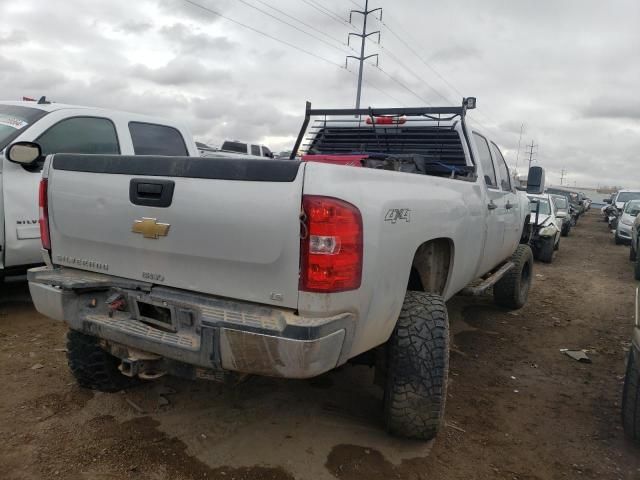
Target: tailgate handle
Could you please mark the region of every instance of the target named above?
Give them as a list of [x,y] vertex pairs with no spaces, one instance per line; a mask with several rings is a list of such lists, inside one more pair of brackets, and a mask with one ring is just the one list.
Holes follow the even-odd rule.
[[130,181],[129,197],[131,202],[136,205],[165,208],[171,206],[175,184],[173,180],[161,180],[141,178],[135,178]]

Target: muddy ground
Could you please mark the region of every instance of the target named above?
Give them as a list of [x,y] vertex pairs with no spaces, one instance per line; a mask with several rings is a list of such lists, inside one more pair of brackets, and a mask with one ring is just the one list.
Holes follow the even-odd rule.
[[[302,479],[578,479],[640,479],[640,448],[625,440],[620,425],[620,394],[633,312],[634,285],[627,247],[617,246],[594,210],[563,241],[552,265],[536,264],[534,286],[527,306],[515,314],[495,308],[489,298],[455,298],[449,305],[452,328],[451,374],[445,428],[434,443],[409,442],[387,436],[380,425],[381,391],[372,385],[372,370],[351,365],[308,382],[253,378],[234,387],[166,378],[120,394],[95,393],[78,388],[67,370],[64,349],[65,327],[34,312],[24,283],[5,287],[0,308],[0,479],[7,479]],[[593,364],[579,363],[560,353],[561,348],[587,348]]]

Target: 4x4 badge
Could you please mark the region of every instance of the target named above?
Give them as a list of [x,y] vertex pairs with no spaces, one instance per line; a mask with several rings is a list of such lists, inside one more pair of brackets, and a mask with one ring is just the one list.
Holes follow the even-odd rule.
[[144,238],[157,239],[161,236],[167,236],[170,228],[170,224],[164,223],[158,223],[156,218],[148,218],[144,217],[140,220],[135,220],[132,227],[132,232],[142,234]]

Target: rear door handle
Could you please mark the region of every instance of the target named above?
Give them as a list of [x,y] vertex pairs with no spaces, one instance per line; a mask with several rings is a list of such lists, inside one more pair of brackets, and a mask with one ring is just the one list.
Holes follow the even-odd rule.
[[141,178],[135,178],[130,181],[129,197],[131,202],[136,205],[157,207],[162,208],[166,208],[171,205],[175,186],[175,182],[171,180],[164,180]]
[[491,200],[487,206],[488,209],[491,210],[497,209],[497,205]]

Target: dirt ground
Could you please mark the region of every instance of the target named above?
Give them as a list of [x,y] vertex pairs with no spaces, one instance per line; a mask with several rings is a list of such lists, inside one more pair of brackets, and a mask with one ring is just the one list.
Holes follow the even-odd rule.
[[[228,480],[343,479],[623,479],[640,478],[640,448],[625,439],[620,426],[620,394],[633,313],[634,284],[627,247],[615,246],[597,211],[591,211],[562,243],[552,265],[536,263],[534,283],[527,307],[515,313],[494,308],[490,298],[456,298],[449,303],[452,331],[451,375],[444,430],[434,442],[410,442],[387,436],[380,425],[381,391],[372,385],[372,371],[364,366],[348,366],[307,382],[254,378],[233,387],[168,378],[119,394],[94,393],[77,388],[65,364],[64,326],[35,313],[23,283],[4,287],[0,307],[0,477],[4,479],[224,479]],[[593,364],[581,364],[560,353],[561,348],[588,349]]]

